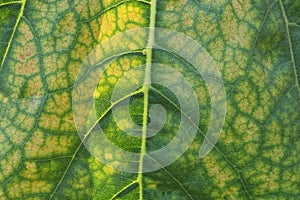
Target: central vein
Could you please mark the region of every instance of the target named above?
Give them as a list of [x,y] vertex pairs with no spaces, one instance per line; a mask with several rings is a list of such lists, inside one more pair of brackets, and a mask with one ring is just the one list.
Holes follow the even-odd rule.
[[149,105],[148,101],[149,97],[149,90],[151,82],[151,77],[152,55],[152,50],[154,42],[154,37],[155,33],[154,30],[155,26],[156,8],[156,0],[151,0],[150,26],[147,46],[146,49],[146,56],[147,54],[146,62],[145,77],[143,89],[144,97],[144,102],[143,121],[142,134],[141,151],[139,165],[139,169],[138,176],[137,180],[139,184],[139,188],[140,200],[144,199],[143,198],[143,179],[142,181],[143,173],[143,169],[144,159],[146,152],[146,141],[147,133],[148,113],[148,109]]

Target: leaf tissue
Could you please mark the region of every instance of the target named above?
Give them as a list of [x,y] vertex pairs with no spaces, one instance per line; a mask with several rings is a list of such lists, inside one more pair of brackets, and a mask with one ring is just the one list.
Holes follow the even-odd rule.
[[[76,0],[0,0],[0,199],[36,199],[86,199],[107,200],[112,199],[139,200],[258,199],[300,199],[300,1],[296,0]],[[150,153],[172,144],[177,144],[159,154]]]

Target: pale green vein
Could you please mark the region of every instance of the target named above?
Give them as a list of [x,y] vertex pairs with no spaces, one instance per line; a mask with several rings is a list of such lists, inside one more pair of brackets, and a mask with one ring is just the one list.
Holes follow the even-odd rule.
[[[142,53],[142,50],[134,50],[132,51],[128,51],[117,54],[110,56],[107,57],[99,62],[95,63],[95,66],[101,66],[102,64],[117,58],[123,56],[130,54],[138,53]],[[91,70],[95,70],[96,69],[92,67],[90,68],[86,71],[87,76],[90,72],[91,74]],[[83,76],[81,77],[77,80],[79,82],[83,80],[85,78],[89,78],[85,76]]]
[[299,24],[290,22],[289,25],[290,26],[300,28],[300,25]]
[[152,160],[157,164],[170,176],[181,188],[188,196],[191,200],[193,200],[193,197],[191,195],[179,180],[171,173],[156,160],[147,154],[146,156]]
[[282,14],[284,19],[287,35],[289,46],[290,54],[293,68],[295,80],[295,82],[298,92],[299,97],[300,95],[300,88],[298,78],[297,72],[296,65],[294,57],[294,53],[291,39],[289,27],[289,23],[284,6],[282,0],[279,0],[279,2]]
[[[224,153],[216,146],[215,147],[216,151],[223,157],[230,167],[234,170],[238,177],[246,193],[251,200],[251,196],[238,169],[236,168],[234,164],[232,164]],[[205,135],[202,130],[198,127],[198,125],[193,122],[188,115],[184,112],[170,99],[161,92],[155,88],[153,87],[151,87],[151,90],[155,91],[157,93],[169,102],[179,111],[192,123],[192,125],[196,127],[199,132],[200,132],[203,137],[205,137]],[[208,142],[211,142],[209,139]]]
[[136,1],[130,0],[123,0],[125,1],[121,1],[115,4],[103,9],[102,11],[92,17],[87,20],[83,20],[82,22],[88,22],[94,20],[96,18],[97,18],[102,15],[111,10],[115,9],[121,5],[125,4],[126,3],[135,2],[139,2],[144,3],[149,5],[150,3],[150,2],[143,0],[134,0]]
[[[26,3],[26,0],[22,0],[21,2],[22,4],[20,12],[18,16],[17,20],[13,29],[13,31],[10,38],[5,52],[3,58],[1,62],[0,68],[0,72],[1,71],[3,67],[9,51],[12,42],[17,29],[24,11]],[[10,3],[12,3],[11,1]]]
[[274,5],[277,0],[274,0],[271,4],[267,10],[263,19],[262,24],[261,24],[255,39],[251,52],[251,56],[253,55],[255,47],[256,47],[259,37],[262,31],[265,24],[270,13],[272,8],[273,8]]
[[50,196],[49,199],[52,199],[55,194],[60,186],[71,166],[80,149],[87,138],[99,121],[104,118],[113,107],[124,100],[130,97],[143,92],[141,89],[140,89],[121,98],[115,102],[111,104],[111,105],[96,121],[93,125],[87,132],[81,140],[80,144],[79,144],[71,158],[62,176],[58,182],[54,190]]
[[149,90],[151,82],[151,77],[152,55],[152,50],[154,42],[154,35],[156,15],[156,0],[151,0],[150,24],[149,27],[150,27],[147,46],[146,49],[146,63],[145,76],[144,85],[142,89],[144,94],[144,102],[143,121],[142,134],[141,151],[139,163],[139,168],[137,180],[139,184],[139,196],[140,200],[143,200],[143,165],[144,159],[146,152],[146,141],[147,133],[148,111],[148,106]]
[[[67,167],[58,183],[55,188],[53,192],[50,196],[49,199],[53,199],[52,198],[60,186],[70,168],[72,164],[82,145],[90,133],[96,125],[112,108],[118,103],[124,100],[125,99],[137,94],[141,93],[144,91],[141,89],[127,95],[115,102],[99,117],[91,128],[86,134],[76,149],[74,153],[71,157],[71,159],[67,166]],[[98,66],[106,62],[107,61],[117,57],[131,53],[141,53],[141,51],[137,50],[138,51],[134,51],[126,52],[112,56],[108,57],[101,62],[97,63]],[[91,69],[88,69],[87,74],[89,74],[90,70],[94,69],[93,68],[89,68]],[[78,81],[80,81],[79,79]]]
[[23,2],[21,1],[13,1],[9,2],[1,3],[0,6],[1,7],[14,4],[20,4]]
[[123,192],[127,189],[134,185],[135,184],[137,184],[139,182],[136,180],[132,182],[127,185],[120,190],[115,194],[113,196],[110,200],[114,200],[115,199]]

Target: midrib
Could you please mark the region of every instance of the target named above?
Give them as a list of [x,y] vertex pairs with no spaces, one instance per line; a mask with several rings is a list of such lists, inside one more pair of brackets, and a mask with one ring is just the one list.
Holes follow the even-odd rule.
[[152,49],[154,41],[155,37],[154,39],[155,31],[154,33],[156,14],[156,0],[151,0],[150,23],[149,28],[150,26],[149,32],[148,41],[146,49],[146,61],[145,76],[143,89],[144,97],[144,102],[143,121],[142,134],[141,151],[139,163],[139,167],[138,176],[137,180],[139,184],[139,194],[140,200],[144,199],[143,198],[143,163],[146,152],[146,139],[147,133],[148,113],[148,109],[149,105],[148,101],[149,95],[149,90],[151,82],[151,77],[152,55]]

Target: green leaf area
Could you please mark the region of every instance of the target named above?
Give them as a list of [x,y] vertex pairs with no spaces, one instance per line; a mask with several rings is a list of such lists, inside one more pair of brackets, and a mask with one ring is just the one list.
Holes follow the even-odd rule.
[[[300,85],[300,1],[296,0],[161,0],[157,1],[137,0],[53,0],[49,1],[27,0],[16,1],[0,0],[0,199],[97,199],[101,200],[112,199],[156,199],[160,200],[171,199],[300,199]],[[131,95],[129,110],[135,124],[145,127],[145,123],[150,122],[147,109],[154,104],[161,104],[165,109],[167,115],[164,127],[157,135],[146,139],[136,138],[128,135],[117,126],[108,103],[114,86],[125,73],[136,66],[146,64],[149,60],[169,66],[182,74],[193,88],[197,95],[201,117],[196,138],[188,150],[175,162],[157,171],[146,173],[129,173],[116,170],[100,162],[84,146],[76,130],[72,108],[72,98],[73,86],[82,63],[89,54],[98,44],[119,33],[129,29],[153,26],[175,30],[192,38],[205,48],[216,64],[222,75],[226,91],[227,101],[227,112],[224,126],[217,144],[205,158],[199,158],[198,154],[211,118],[210,95],[203,79],[187,61],[161,50],[129,52],[109,64],[95,92],[98,113],[105,112],[98,123],[108,138],[122,149],[138,153],[162,148],[175,137],[180,121],[180,109],[177,98],[166,88],[153,84],[149,90]],[[113,157],[115,152],[110,152],[105,157]],[[121,40],[119,46],[123,45]]]

